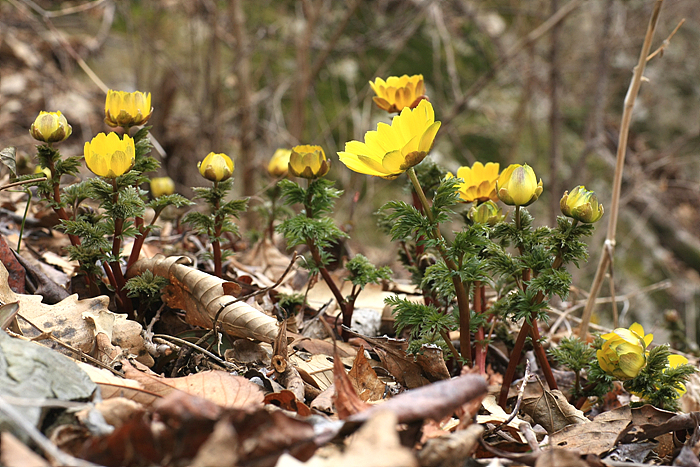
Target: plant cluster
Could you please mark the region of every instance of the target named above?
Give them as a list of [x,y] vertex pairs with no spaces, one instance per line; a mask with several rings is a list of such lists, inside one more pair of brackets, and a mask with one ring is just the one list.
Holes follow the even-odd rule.
[[[477,162],[452,174],[433,164],[421,164],[431,150],[441,125],[426,94],[422,75],[377,78],[371,85],[378,108],[398,115],[365,134],[363,141],[348,141],[337,157],[351,171],[392,180],[406,174],[411,188],[411,203],[391,199],[380,210],[380,223],[401,247],[401,256],[423,294],[422,303],[396,296],[385,300],[395,311],[397,331],[408,333],[410,352],[419,352],[424,345],[438,345],[456,361],[475,366],[485,374],[487,349],[494,335],[508,323],[520,323],[498,403],[505,405],[507,393],[526,345],[532,346],[550,388],[557,388],[539,332],[538,322],[547,320],[549,303],[556,297],[566,299],[573,279],[565,267],[587,260],[585,240],[605,212],[594,193],[578,185],[560,199],[561,214],[555,226],[537,226],[528,208],[543,194],[543,183],[528,164],[513,164],[501,171],[498,162]],[[71,238],[70,257],[78,261],[93,294],[106,277],[120,310],[136,317],[131,299],[139,296],[141,307],[157,299],[164,282],[150,274],[125,281],[124,270],[138,260],[140,249],[161,213],[169,206],[182,207],[193,203],[174,192],[174,182],[166,177],[150,178],[160,164],[152,157],[147,124],[152,113],[150,93],[109,91],[105,105],[105,122],[120,131],[99,134],[84,145],[84,163],[96,176],[64,187],[61,178],[79,176],[80,157],[63,157],[54,146],[71,135],[71,127],[61,112],[40,112],[29,133],[43,144],[38,147],[39,168],[46,177],[30,181],[61,220],[60,228]],[[300,247],[307,270],[326,281],[341,311],[343,336],[347,339],[356,299],[366,285],[390,279],[389,267],[378,268],[361,254],[349,259],[335,257],[334,248],[348,236],[331,218],[337,199],[343,194],[327,176],[331,163],[320,145],[299,145],[275,151],[267,170],[275,182],[265,192],[265,235],[271,239],[275,229],[283,235],[290,248]],[[596,348],[575,339],[565,339],[550,352],[554,359],[575,371],[574,397],[603,393],[616,378],[641,399],[663,408],[677,408],[677,400],[692,369],[684,359],[670,354],[667,346],[649,347],[653,337],[636,324],[599,337]],[[210,240],[214,275],[224,277],[224,260],[232,253],[224,244],[239,231],[234,221],[248,206],[248,199],[230,199],[235,166],[232,157],[211,151],[198,165],[199,172],[212,186],[194,188],[194,199],[204,200],[209,210],[187,212],[182,221]],[[289,318],[303,306],[304,296],[279,297],[279,315]],[[330,263],[344,263],[347,292],[329,271]],[[133,238],[133,249],[123,261],[123,244]],[[463,221],[461,229],[446,231],[459,215]],[[449,333],[459,331],[459,346],[453,343]],[[141,187],[150,181],[151,197]],[[145,221],[146,210],[152,210],[151,220]],[[285,177],[296,177],[305,181],[300,184]]]

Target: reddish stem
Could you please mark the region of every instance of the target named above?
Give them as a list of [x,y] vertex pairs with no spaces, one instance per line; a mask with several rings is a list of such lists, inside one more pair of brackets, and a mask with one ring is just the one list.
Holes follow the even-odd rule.
[[[480,325],[475,336],[475,363],[482,375],[485,375],[486,371],[485,365],[486,355],[485,334],[483,325]],[[484,286],[479,281],[475,282],[474,303],[474,310],[475,314],[481,314],[484,310]]]

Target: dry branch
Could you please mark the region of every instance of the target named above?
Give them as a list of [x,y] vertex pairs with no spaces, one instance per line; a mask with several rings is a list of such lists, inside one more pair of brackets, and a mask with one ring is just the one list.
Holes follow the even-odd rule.
[[168,306],[186,310],[186,321],[190,324],[211,329],[217,316],[222,330],[232,336],[256,339],[265,342],[272,343],[278,334],[278,327],[276,319],[243,302],[239,301],[234,297],[224,293],[224,280],[183,264],[189,262],[188,258],[179,256],[167,257],[157,254],[154,258],[138,260],[127,272],[127,279],[149,270],[155,275],[166,278],[170,281],[170,285],[164,290],[163,299]]

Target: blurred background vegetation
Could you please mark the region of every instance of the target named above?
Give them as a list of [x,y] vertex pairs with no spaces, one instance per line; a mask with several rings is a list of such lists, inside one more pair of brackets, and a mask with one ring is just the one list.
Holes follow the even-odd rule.
[[[252,196],[252,204],[260,203],[262,190],[272,182],[264,170],[275,149],[299,144],[320,144],[334,164],[329,175],[347,193],[338,204],[336,220],[351,231],[350,247],[382,264],[394,264],[397,250],[377,228],[373,213],[389,198],[406,197],[404,177],[392,182],[349,172],[334,154],[388,117],[373,106],[368,80],[391,75],[423,74],[431,102],[442,125],[431,159],[449,171],[474,162],[529,163],[544,182],[544,196],[530,208],[540,223],[553,224],[562,192],[580,184],[596,191],[604,206],[609,203],[619,123],[624,99],[653,6],[654,0],[255,0],[102,0],[90,1],[5,0],[0,2],[0,146],[15,146],[31,171],[34,143],[27,130],[40,110],[61,110],[73,126],[73,135],[62,147],[63,154],[81,154],[83,143],[107,128],[102,121],[105,89],[151,91],[153,98],[152,134],[161,147],[162,174],[172,177],[183,195],[202,183],[195,166],[209,151],[224,152],[235,158],[238,195]],[[698,157],[700,80],[700,12],[694,0],[666,0],[652,50],[662,45],[682,19],[686,20],[662,52],[648,62],[645,82],[635,107],[623,188],[614,277],[617,295],[630,295],[619,307],[627,314],[623,324],[638,320],[651,328],[663,328],[663,311],[677,309],[688,326],[688,336],[695,341],[700,264],[700,161]],[[573,274],[583,298],[601,253],[607,220],[604,216],[591,243],[591,261]],[[258,223],[253,214],[243,220],[242,232],[255,230]],[[598,308],[598,320],[609,324],[609,304]]]

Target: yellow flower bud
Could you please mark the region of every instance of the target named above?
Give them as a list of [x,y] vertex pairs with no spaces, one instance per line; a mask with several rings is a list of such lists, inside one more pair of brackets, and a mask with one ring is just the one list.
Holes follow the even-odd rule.
[[52,112],[41,111],[39,115],[31,126],[30,133],[34,139],[48,143],[64,141],[72,134],[72,127],[68,124],[67,120],[60,111]]
[[481,204],[472,206],[469,212],[469,217],[473,222],[481,224],[486,224],[493,226],[503,220],[505,216],[502,213],[502,209],[496,205],[493,201],[489,200]]
[[134,164],[135,160],[135,145],[133,139],[126,135],[121,140],[116,133],[100,133],[91,140],[91,142],[86,142],[84,148],[84,154],[87,167],[96,175],[108,178],[115,178],[129,171]]
[[227,154],[210,152],[203,161],[199,162],[198,167],[201,175],[209,180],[217,182],[226,180],[232,176],[234,169],[234,162]]
[[166,176],[167,177],[157,177],[150,180],[150,188],[152,196],[155,198],[165,195],[169,195],[174,193],[175,187],[175,183],[171,178]]
[[270,160],[268,167],[268,171],[271,176],[277,178],[286,176],[288,171],[289,162],[292,151],[289,149],[278,148],[275,152]]
[[117,91],[109,90],[107,96],[105,104],[105,123],[113,128],[118,126],[126,128],[133,126],[142,125],[146,123],[152,114],[151,99],[151,94],[137,91],[131,93],[123,91]]
[[308,179],[315,179],[323,176],[330,170],[330,161],[327,160],[323,150],[320,146],[312,145],[299,145],[292,149],[289,161],[289,171],[292,175]]
[[511,164],[508,168],[503,171],[496,182],[497,193],[500,200],[509,205],[522,206],[528,206],[538,199],[543,190],[542,185],[542,181],[537,182],[536,176],[533,170],[529,165]]
[[414,75],[412,76],[404,75],[400,77],[391,76],[385,81],[378,77],[374,82],[370,81],[369,84],[376,94],[373,100],[379,108],[390,113],[396,113],[401,112],[405,107],[414,108],[419,104],[421,100],[426,99],[425,92],[424,79],[422,75]]
[[560,202],[561,211],[566,216],[585,223],[593,223],[598,221],[604,214],[604,208],[598,201],[597,197],[594,192],[586,190],[584,186],[577,186],[569,194],[568,190],[561,199]]
[[646,347],[652,342],[653,336],[652,334],[645,335],[643,327],[639,323],[634,323],[629,329],[621,328],[617,328],[612,332],[601,336],[605,341],[601,349],[597,351],[597,356],[601,369],[610,375],[622,380],[632,379],[637,376],[642,369],[646,366]]

